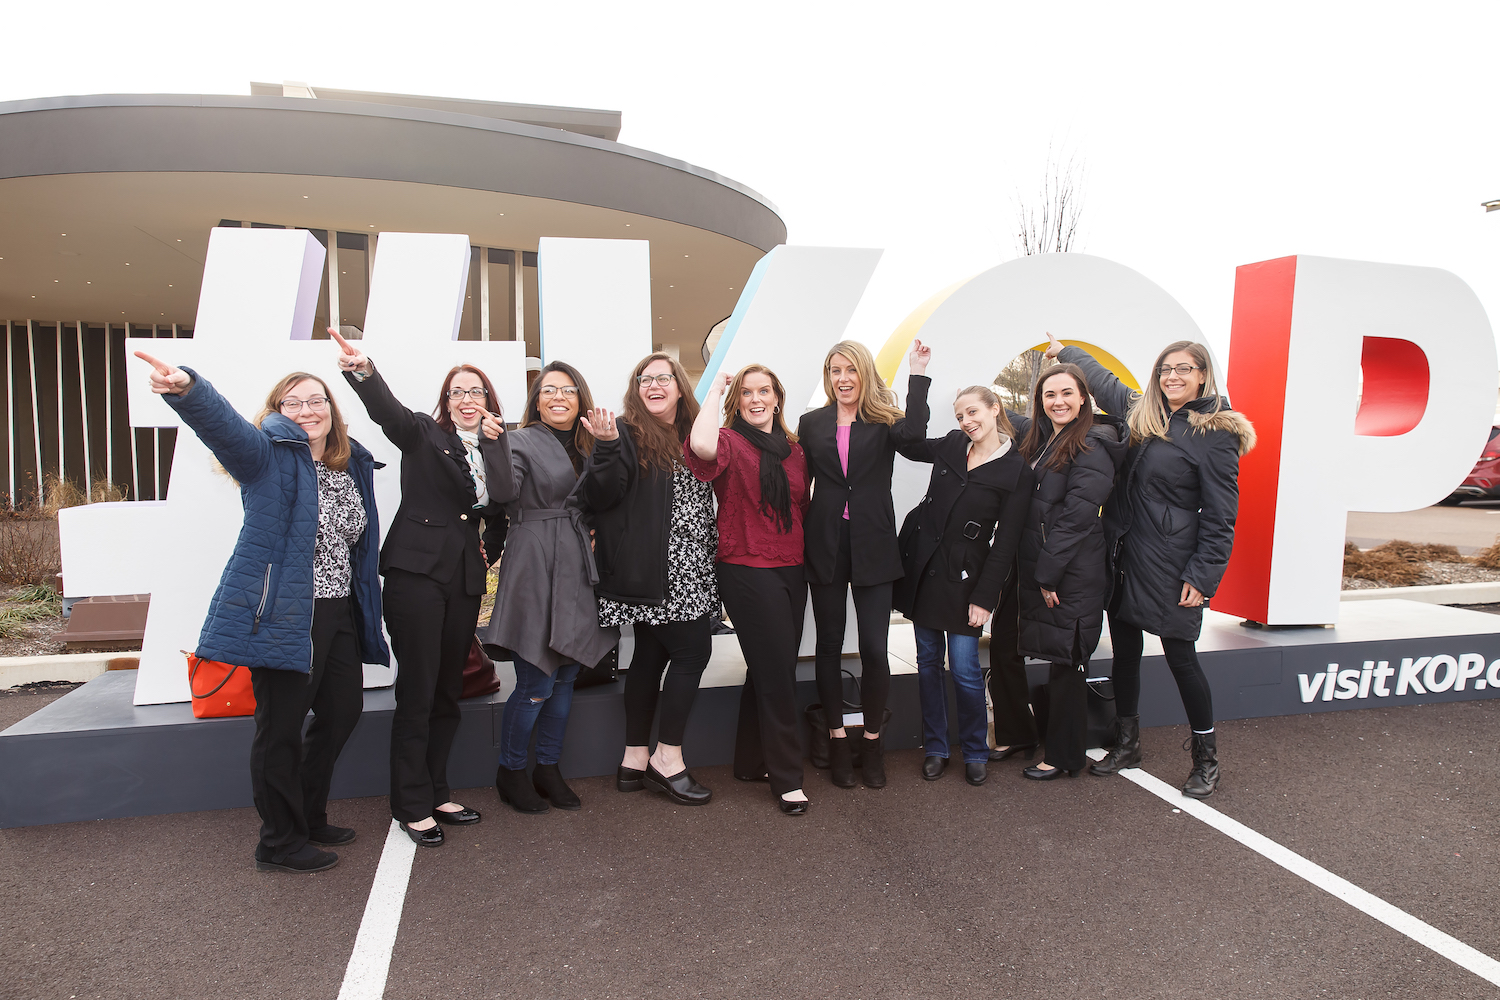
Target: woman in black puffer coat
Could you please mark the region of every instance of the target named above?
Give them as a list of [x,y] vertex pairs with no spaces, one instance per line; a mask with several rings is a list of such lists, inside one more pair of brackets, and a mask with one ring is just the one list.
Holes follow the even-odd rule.
[[1160,636],[1166,661],[1174,674],[1192,730],[1193,769],[1182,790],[1188,796],[1205,799],[1218,785],[1219,771],[1210,687],[1194,649],[1207,600],[1215,593],[1231,554],[1238,503],[1238,462],[1255,445],[1254,427],[1219,394],[1206,348],[1186,340],[1166,346],[1153,367],[1153,381],[1145,394],[1133,391],[1081,349],[1053,339],[1046,354],[1079,365],[1105,411],[1127,417],[1131,444],[1122,475],[1105,513],[1105,528],[1115,554],[1115,587],[1109,610],[1116,706],[1120,717],[1120,743],[1090,771],[1104,776],[1139,764],[1139,677],[1144,631]]
[[1021,452],[1037,478],[1020,544],[1020,652],[1051,662],[1044,762],[1023,772],[1028,779],[1045,780],[1078,773],[1085,765],[1087,666],[1101,635],[1110,582],[1102,511],[1128,447],[1120,418],[1097,417],[1091,407],[1087,380],[1077,365],[1064,364],[1044,370],[1031,393],[1031,424],[1021,444]]

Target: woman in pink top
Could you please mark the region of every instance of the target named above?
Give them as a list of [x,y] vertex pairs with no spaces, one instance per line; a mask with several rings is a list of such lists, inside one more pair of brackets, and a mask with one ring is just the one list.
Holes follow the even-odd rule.
[[715,573],[722,599],[733,623],[748,668],[740,703],[733,773],[742,780],[768,780],[783,813],[799,816],[807,811],[795,691],[795,672],[807,594],[803,573],[803,522],[809,494],[804,453],[784,421],[785,390],[773,372],[761,365],[749,365],[732,378],[725,373],[714,379],[685,447],[686,466],[698,479],[712,483],[719,505],[717,517],[719,536]]

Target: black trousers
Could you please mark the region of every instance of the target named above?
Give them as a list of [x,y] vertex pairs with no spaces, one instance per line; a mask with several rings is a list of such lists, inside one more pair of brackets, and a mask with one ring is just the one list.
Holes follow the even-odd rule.
[[[335,762],[359,720],[363,705],[363,672],[350,607],[350,598],[315,599],[312,627],[313,654],[310,673],[264,668],[251,669],[251,681],[256,700],[255,731],[251,746],[250,771],[254,803],[262,821],[260,843],[267,860],[279,861],[303,848],[310,832],[327,825],[327,798]],[[314,717],[304,736],[303,727],[310,709]]]
[[[1166,661],[1174,676],[1191,728],[1198,732],[1208,732],[1214,728],[1211,688],[1196,655],[1195,643],[1190,640],[1160,637]],[[1143,651],[1143,629],[1111,615],[1109,623],[1113,652],[1112,677],[1118,715],[1135,716],[1139,714],[1140,670]]]
[[807,587],[802,566],[760,568],[717,561],[715,568],[721,597],[731,619],[748,668],[741,696],[733,769],[735,775],[746,778],[767,774],[773,792],[780,795],[803,787],[803,757],[795,692],[795,674],[806,603]]
[[1081,770],[1088,762],[1086,755],[1088,731],[1087,720],[1087,661],[1081,668],[1078,664],[1052,663],[1049,670],[1047,719],[1046,724],[1044,761],[1053,767],[1071,771]]
[[392,725],[390,752],[390,806],[393,817],[402,822],[418,822],[432,815],[434,807],[451,800],[446,767],[459,723],[463,668],[474,637],[481,597],[466,594],[461,567],[448,582],[394,569],[386,573],[383,593],[384,613],[398,667],[394,691],[396,705]]
[[990,667],[989,688],[993,710],[995,746],[1034,745],[1039,740],[1031,705],[1024,658],[1019,652],[1019,608],[1017,574],[1013,572],[1010,581],[1002,592],[1002,602],[991,620]]
[[892,604],[893,582],[869,586],[851,586],[851,558],[849,521],[840,519],[840,536],[832,584],[810,584],[816,636],[815,655],[817,690],[831,729],[840,729],[843,695],[841,662],[847,615],[846,594],[852,591],[856,613],[861,672],[860,691],[866,731],[873,734],[878,732],[884,720],[890,685],[888,642]]
[[634,627],[635,645],[624,689],[627,746],[645,746],[649,743],[652,721],[660,706],[659,741],[674,746],[682,746],[686,724],[697,694],[701,678],[712,653],[712,617],[706,616],[696,620],[655,625],[637,623]]

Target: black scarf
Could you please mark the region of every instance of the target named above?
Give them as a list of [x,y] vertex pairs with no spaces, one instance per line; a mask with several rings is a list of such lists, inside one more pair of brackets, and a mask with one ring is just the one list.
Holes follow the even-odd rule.
[[786,471],[782,463],[791,453],[791,445],[779,422],[773,422],[771,432],[759,431],[742,417],[737,415],[731,427],[760,451],[759,481],[761,492],[761,511],[771,517],[781,533],[790,533],[792,526],[790,487]]

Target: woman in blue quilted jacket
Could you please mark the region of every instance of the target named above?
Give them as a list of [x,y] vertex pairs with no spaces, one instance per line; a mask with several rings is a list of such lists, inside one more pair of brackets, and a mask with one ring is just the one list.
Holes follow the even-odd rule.
[[[249,668],[256,701],[250,768],[254,801],[263,823],[255,856],[257,869],[305,873],[326,870],[338,862],[337,853],[319,849],[353,842],[356,831],[328,823],[327,802],[334,763],[362,713],[362,662],[389,664],[391,658],[380,629],[382,609],[377,563],[378,516],[373,493],[373,458],[351,437],[325,382],[311,374],[292,373],[275,384],[254,422],[244,419],[203,377],[136,351],[153,368],[149,382],[240,485],[245,522],[210,606],[196,650],[200,657]],[[303,723],[310,709],[315,717],[303,736]]]

